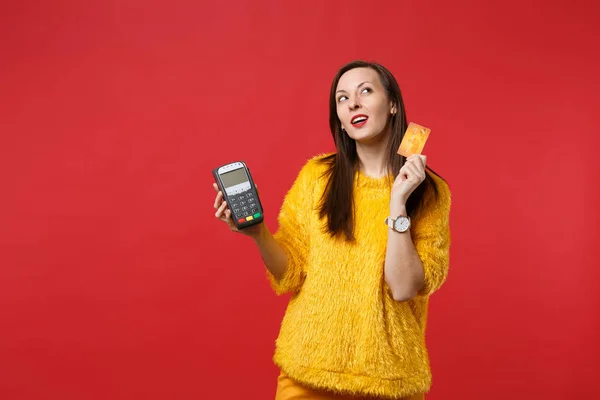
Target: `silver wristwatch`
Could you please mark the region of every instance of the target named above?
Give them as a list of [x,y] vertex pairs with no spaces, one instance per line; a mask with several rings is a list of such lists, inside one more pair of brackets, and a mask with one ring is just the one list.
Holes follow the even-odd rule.
[[410,217],[401,215],[394,219],[388,216],[385,220],[385,223],[388,227],[397,232],[403,233],[409,230],[411,223]]

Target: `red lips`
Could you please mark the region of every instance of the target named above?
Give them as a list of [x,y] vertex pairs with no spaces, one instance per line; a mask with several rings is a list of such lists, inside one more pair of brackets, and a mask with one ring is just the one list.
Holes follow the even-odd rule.
[[357,114],[352,118],[351,123],[354,127],[358,128],[364,126],[366,123],[369,117],[363,114]]

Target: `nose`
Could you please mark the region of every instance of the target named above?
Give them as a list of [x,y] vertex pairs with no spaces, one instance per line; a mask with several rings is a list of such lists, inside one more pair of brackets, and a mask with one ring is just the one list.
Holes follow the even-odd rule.
[[360,105],[356,98],[352,97],[348,102],[348,107],[349,105],[350,110],[355,110],[361,107],[360,106]]

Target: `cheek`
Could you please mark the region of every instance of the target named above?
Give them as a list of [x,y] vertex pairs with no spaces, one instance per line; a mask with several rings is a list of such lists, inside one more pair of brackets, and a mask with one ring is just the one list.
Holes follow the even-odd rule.
[[374,116],[376,121],[376,125],[382,127],[386,125],[388,116],[387,114],[387,110],[383,108],[379,107],[377,107],[371,115],[373,115]]
[[389,108],[386,103],[378,107],[377,115],[381,123],[385,125],[390,117],[390,112]]
[[382,101],[381,99],[372,97],[367,100],[363,102],[363,106],[366,108],[370,115],[375,116],[379,119],[386,116],[389,111],[386,101]]

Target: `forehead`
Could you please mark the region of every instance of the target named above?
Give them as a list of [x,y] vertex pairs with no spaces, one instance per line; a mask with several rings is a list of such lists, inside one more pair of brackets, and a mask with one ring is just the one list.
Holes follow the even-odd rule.
[[355,68],[346,72],[341,76],[337,86],[336,90],[351,90],[359,85],[363,82],[368,81],[376,85],[380,84],[378,73],[374,70],[370,68]]

